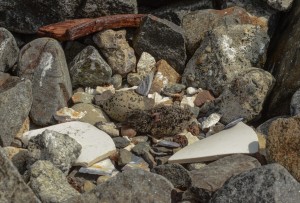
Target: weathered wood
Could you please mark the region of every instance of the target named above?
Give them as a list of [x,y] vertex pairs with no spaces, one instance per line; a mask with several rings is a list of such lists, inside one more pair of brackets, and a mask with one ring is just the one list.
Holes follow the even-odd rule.
[[73,40],[77,39],[81,37],[86,36],[95,32],[100,31],[106,29],[110,29],[126,27],[138,27],[140,24],[143,17],[147,15],[144,14],[123,14],[119,15],[114,15],[101,17],[93,19],[86,18],[80,19],[69,20],[40,27],[38,31],[38,35],[44,37],[51,37],[56,39],[60,41]]

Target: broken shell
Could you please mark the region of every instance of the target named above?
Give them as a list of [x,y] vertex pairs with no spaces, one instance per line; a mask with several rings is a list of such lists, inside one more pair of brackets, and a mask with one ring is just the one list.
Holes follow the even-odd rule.
[[180,147],[180,144],[179,144],[175,142],[163,140],[161,140],[156,144],[159,146],[168,147],[172,148],[176,148]]
[[213,126],[218,123],[221,118],[221,115],[217,113],[214,113],[210,115],[207,119],[202,122],[202,130],[205,129],[209,128]]
[[224,128],[225,129],[231,128],[232,127],[236,125],[240,122],[244,120],[244,118],[239,118],[227,124]]

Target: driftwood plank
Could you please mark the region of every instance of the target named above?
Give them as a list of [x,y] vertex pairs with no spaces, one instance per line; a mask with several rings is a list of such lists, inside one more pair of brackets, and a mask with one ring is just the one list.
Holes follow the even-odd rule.
[[114,15],[101,17],[93,19],[86,18],[84,19],[79,19],[69,20],[44,26],[39,28],[38,33],[39,36],[47,37],[51,37],[56,39],[60,41],[73,40],[77,39],[84,36],[106,29],[110,29],[126,27],[138,27],[140,24],[143,17],[147,15],[143,14],[122,14],[120,15]]

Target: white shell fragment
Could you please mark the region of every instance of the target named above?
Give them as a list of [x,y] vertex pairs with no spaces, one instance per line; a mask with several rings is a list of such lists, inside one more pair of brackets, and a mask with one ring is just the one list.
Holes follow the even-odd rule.
[[185,147],[173,155],[168,161],[168,163],[191,163],[202,162],[213,161],[228,155],[241,153],[246,154],[252,154],[258,152],[259,148],[258,138],[254,130],[250,127],[242,122],[240,122],[235,126],[229,129],[224,130],[209,137],[198,141],[192,144]]
[[221,115],[216,113],[212,113],[207,119],[202,122],[202,129],[206,129],[211,127],[218,123],[221,118]]

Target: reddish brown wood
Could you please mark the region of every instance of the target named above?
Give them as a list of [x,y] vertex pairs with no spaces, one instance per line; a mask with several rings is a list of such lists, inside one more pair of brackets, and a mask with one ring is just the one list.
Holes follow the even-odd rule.
[[95,32],[100,31],[104,29],[110,29],[126,27],[138,27],[143,17],[147,15],[143,14],[122,14],[120,15],[105,16],[93,19],[86,18],[84,19],[79,19],[69,20],[45,26],[39,28],[38,33],[39,36],[51,37],[56,39],[60,41],[73,40],[77,39],[81,37],[86,36]]

